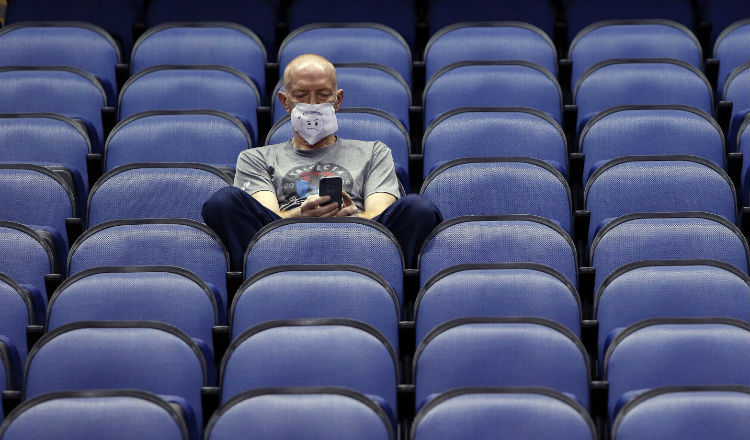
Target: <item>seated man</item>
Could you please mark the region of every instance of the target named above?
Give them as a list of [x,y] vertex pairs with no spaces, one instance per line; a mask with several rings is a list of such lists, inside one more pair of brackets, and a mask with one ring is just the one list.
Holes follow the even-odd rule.
[[[337,128],[335,113],[342,103],[344,91],[337,88],[335,67],[323,57],[309,54],[300,56],[291,61],[284,71],[284,92],[278,92],[278,98],[285,109],[291,113],[294,135],[289,142],[246,150],[238,156],[234,186],[217,191],[203,206],[202,215],[207,225],[216,232],[228,248],[233,270],[241,270],[246,247],[255,233],[268,223],[281,218],[308,217],[363,217],[379,222],[393,232],[404,252],[407,267],[415,267],[418,253],[423,242],[433,228],[443,220],[440,212],[429,200],[417,195],[401,196],[402,190],[397,178],[390,149],[381,142],[343,139],[334,135]],[[326,176],[340,176],[342,180],[342,205],[330,203],[330,196],[318,196],[318,179]]]

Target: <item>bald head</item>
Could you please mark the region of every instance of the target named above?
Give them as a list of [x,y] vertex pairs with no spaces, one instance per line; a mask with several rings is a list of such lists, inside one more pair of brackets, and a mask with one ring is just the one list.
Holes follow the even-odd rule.
[[283,77],[284,87],[287,91],[292,90],[292,85],[300,76],[311,75],[324,75],[331,81],[330,85],[332,89],[337,89],[337,84],[335,67],[325,58],[319,55],[313,54],[305,54],[296,57],[285,68]]
[[294,58],[287,66],[284,71],[284,91],[279,91],[277,96],[285,110],[290,113],[296,103],[319,104],[327,102],[332,103],[337,111],[343,99],[343,91],[337,88],[336,70],[330,62],[321,56],[313,54],[305,54]]

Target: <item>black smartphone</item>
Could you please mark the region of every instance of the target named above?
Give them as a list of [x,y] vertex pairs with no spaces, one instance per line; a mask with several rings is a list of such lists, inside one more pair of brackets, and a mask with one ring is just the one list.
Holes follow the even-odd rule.
[[337,203],[340,210],[343,202],[342,199],[342,177],[331,176],[329,177],[322,177],[319,182],[319,196],[330,196],[333,203]]

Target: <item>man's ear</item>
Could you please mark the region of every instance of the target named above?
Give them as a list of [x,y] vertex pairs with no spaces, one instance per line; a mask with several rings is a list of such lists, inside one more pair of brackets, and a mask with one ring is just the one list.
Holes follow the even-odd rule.
[[280,91],[276,94],[281,104],[287,112],[288,114],[291,110],[287,105],[287,96],[284,92]]
[[344,95],[344,93],[343,89],[338,89],[336,94],[337,96],[336,104],[335,106],[335,110],[338,111],[341,107]]

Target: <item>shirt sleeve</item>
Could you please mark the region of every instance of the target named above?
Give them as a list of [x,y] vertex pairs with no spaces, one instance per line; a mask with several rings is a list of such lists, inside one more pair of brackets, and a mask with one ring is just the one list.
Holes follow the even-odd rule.
[[233,186],[237,187],[251,195],[260,191],[270,191],[276,193],[268,166],[265,161],[265,158],[256,150],[243,150],[239,155],[237,160],[235,176]]
[[376,142],[373,151],[373,153],[364,186],[364,200],[370,195],[376,193],[387,193],[392,195],[398,199],[401,195],[401,188],[396,173],[391,151],[386,145],[381,142]]

